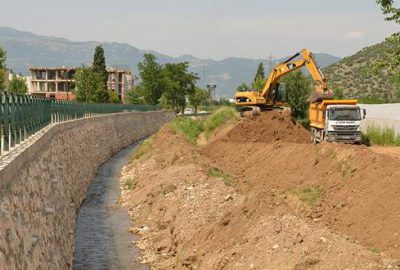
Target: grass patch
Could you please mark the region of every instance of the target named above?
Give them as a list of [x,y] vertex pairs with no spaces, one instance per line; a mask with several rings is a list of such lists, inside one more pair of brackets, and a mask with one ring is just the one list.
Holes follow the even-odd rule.
[[222,107],[208,117],[204,123],[204,130],[206,137],[209,137],[214,130],[221,125],[229,121],[238,117],[235,109],[231,107]]
[[197,140],[199,136],[204,129],[204,127],[202,121],[200,120],[184,117],[178,117],[173,120],[173,121],[171,125],[173,129],[180,133],[185,135],[191,143],[196,143]]
[[133,159],[138,159],[140,158],[151,149],[151,144],[153,140],[153,136],[147,139],[137,147],[132,156]]
[[123,180],[123,184],[122,185],[124,190],[133,190],[136,186],[136,182],[131,178],[127,178]]
[[368,250],[374,253],[380,253],[380,251],[377,247],[371,246],[366,248],[368,249],[366,250]]
[[226,186],[232,186],[234,183],[234,178],[230,175],[225,173],[217,168],[210,168],[208,171],[208,175],[212,177],[222,178],[223,181]]
[[400,135],[396,135],[394,128],[386,127],[381,127],[374,125],[369,125],[366,131],[363,135],[363,141],[367,144],[386,146],[400,146]]
[[325,192],[323,188],[319,186],[309,186],[311,187],[306,187],[300,190],[295,192],[301,201],[306,204],[310,206],[314,206],[316,203],[321,197]]
[[346,159],[341,159],[343,160],[339,160],[338,163],[340,170],[340,175],[343,177],[347,177],[352,171],[353,170],[348,160]]

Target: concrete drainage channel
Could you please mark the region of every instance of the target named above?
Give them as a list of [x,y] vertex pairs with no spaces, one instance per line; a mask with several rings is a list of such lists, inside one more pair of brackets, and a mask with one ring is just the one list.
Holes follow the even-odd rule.
[[131,153],[138,144],[136,143],[119,152],[100,167],[86,195],[86,198],[82,204],[77,217],[75,233],[75,254],[74,258],[73,269],[125,269],[146,270],[150,268],[136,261],[139,255],[139,251],[133,247],[132,241],[136,240],[134,235],[129,232],[130,222],[128,212],[116,203],[120,195],[120,189],[119,180],[122,168],[127,162]]

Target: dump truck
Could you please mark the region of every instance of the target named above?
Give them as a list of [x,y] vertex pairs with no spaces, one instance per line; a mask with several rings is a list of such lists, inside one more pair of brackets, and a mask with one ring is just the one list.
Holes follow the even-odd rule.
[[361,125],[360,127],[361,120],[365,118],[366,114],[366,110],[360,108],[357,104],[359,100],[325,100],[310,103],[309,110],[309,117],[311,129],[311,139],[313,143],[316,143],[324,141],[356,144],[361,143],[362,139],[361,132]]

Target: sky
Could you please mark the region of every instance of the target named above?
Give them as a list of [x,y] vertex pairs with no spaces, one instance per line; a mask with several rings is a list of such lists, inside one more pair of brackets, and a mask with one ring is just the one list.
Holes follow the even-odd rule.
[[190,54],[201,58],[220,59],[231,57],[265,58],[269,56],[280,57],[291,55],[303,48],[308,48],[315,52],[323,52],[342,57],[351,55],[364,47],[383,41],[385,37],[399,30],[399,26],[393,23],[386,22],[375,0],[225,0],[63,0],[23,0],[2,2],[2,10],[0,18],[0,26],[6,26],[43,35],[62,37],[76,41],[91,41],[124,42],[144,50],[153,50],[172,56]]

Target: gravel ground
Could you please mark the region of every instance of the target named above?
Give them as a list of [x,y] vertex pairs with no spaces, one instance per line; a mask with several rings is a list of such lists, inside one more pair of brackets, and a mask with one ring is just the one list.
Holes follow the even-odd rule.
[[363,130],[365,130],[367,126],[373,124],[382,126],[386,126],[393,127],[398,135],[400,132],[400,103],[395,104],[383,104],[371,105],[361,104],[360,107],[366,109],[367,113],[366,119],[363,121],[362,126]]

